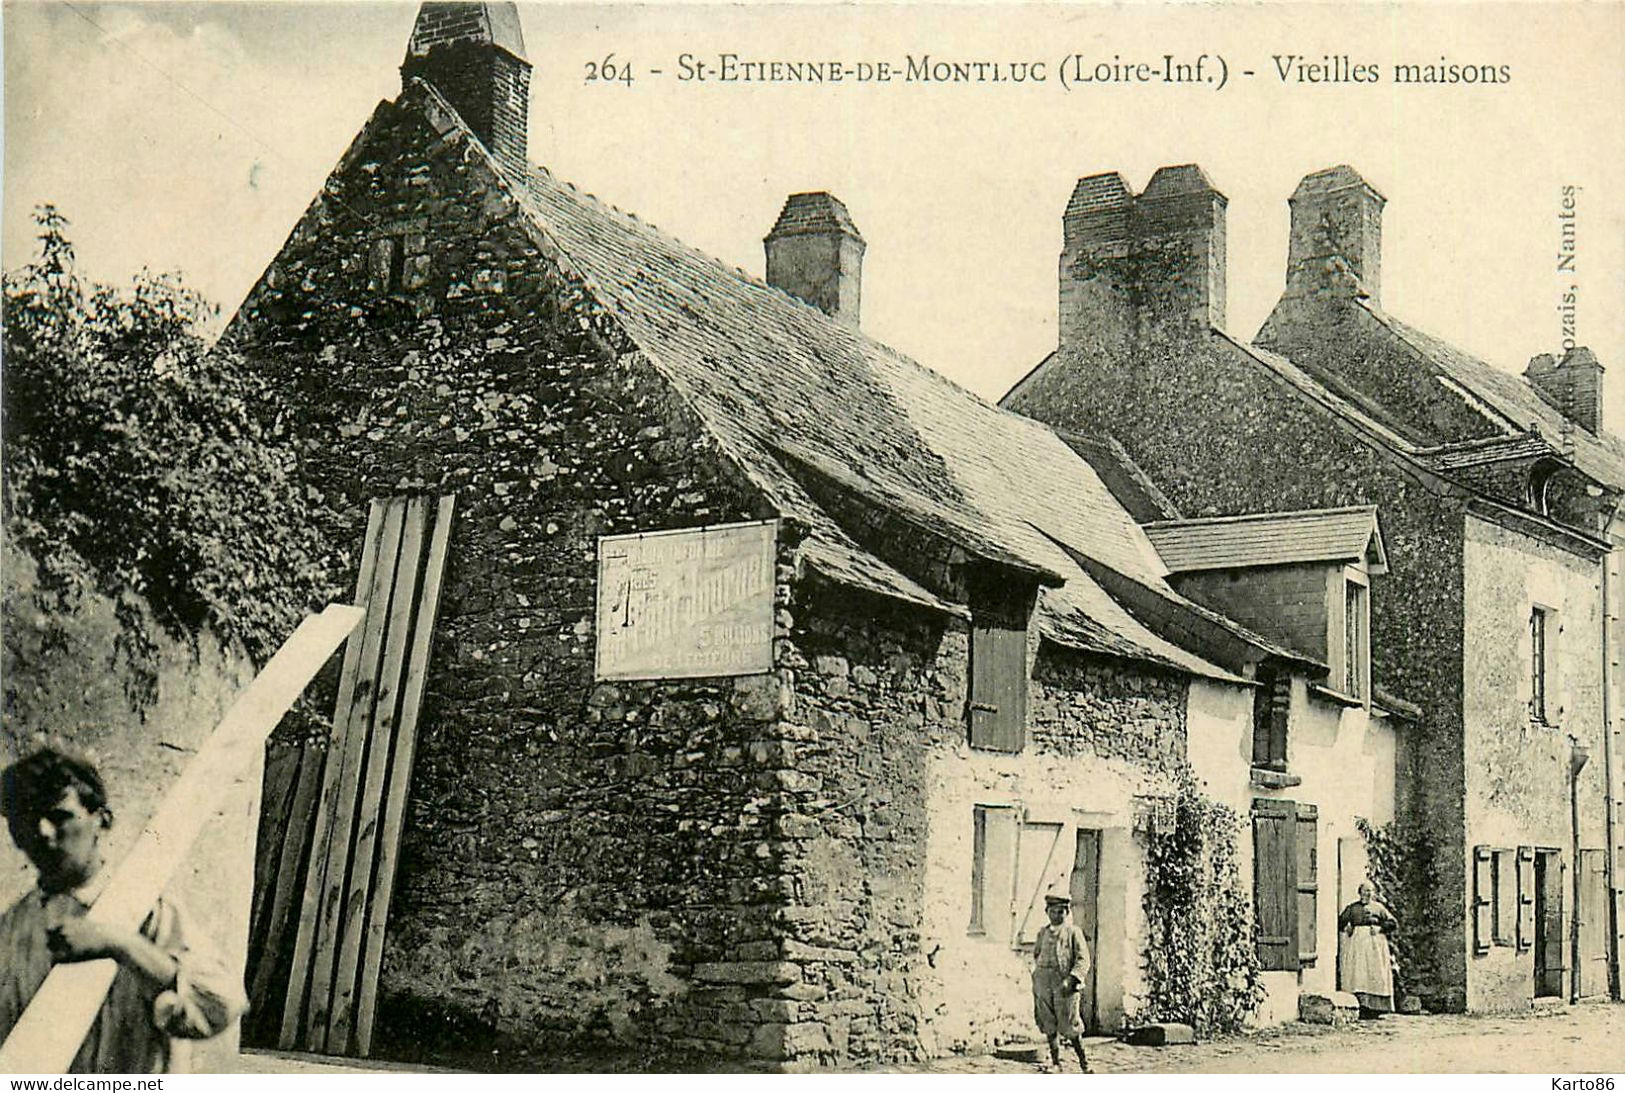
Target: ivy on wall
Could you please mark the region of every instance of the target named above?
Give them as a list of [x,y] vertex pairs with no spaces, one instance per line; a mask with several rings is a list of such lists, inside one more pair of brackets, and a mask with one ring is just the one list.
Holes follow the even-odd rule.
[[1431,934],[1454,918],[1459,930],[1465,928],[1464,912],[1449,887],[1441,882],[1438,869],[1439,846],[1433,837],[1419,825],[1398,820],[1379,825],[1358,817],[1355,824],[1367,847],[1368,873],[1379,899],[1395,914],[1399,926],[1390,939],[1396,962],[1399,993],[1415,994],[1438,1009],[1442,1004],[1445,978],[1438,965],[1436,944]]
[[1148,998],[1133,1023],[1181,1021],[1203,1036],[1239,1032],[1265,996],[1256,951],[1250,893],[1242,877],[1237,855],[1241,820],[1232,808],[1206,798],[1189,778],[1183,780],[1174,804],[1172,822],[1160,825],[1148,837],[1146,887],[1144,901],[1147,926],[1144,962]]
[[[78,271],[65,217],[48,205],[36,210],[40,248],[34,261],[3,276],[5,394],[0,408],[4,464],[4,533],[38,563],[39,579],[29,608],[45,618],[71,616],[87,592],[101,592],[114,600],[119,626],[107,654],[139,711],[157,696],[155,625],[176,639],[195,639],[206,630],[263,664],[306,611],[333,597],[326,574],[345,571],[342,559],[326,554],[313,519],[324,499],[295,482],[292,451],[255,414],[265,403],[263,384],[232,355],[212,349],[202,331],[215,310],[173,276],[142,273],[126,291],[88,281]],[[8,679],[7,714],[16,714]]]

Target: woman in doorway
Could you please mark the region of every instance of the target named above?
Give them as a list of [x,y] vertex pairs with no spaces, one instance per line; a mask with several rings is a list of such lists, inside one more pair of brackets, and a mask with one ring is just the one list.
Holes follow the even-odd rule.
[[1339,979],[1343,990],[1354,993],[1358,998],[1362,1017],[1373,1018],[1394,1010],[1394,966],[1387,935],[1397,928],[1397,920],[1386,907],[1375,899],[1372,884],[1365,882],[1358,887],[1359,898],[1341,910],[1338,921],[1341,942],[1339,956]]

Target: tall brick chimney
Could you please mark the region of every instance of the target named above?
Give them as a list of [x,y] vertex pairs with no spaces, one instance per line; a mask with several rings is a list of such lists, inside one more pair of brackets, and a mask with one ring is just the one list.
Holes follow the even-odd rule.
[[[1306,296],[1328,291],[1358,291],[1380,306],[1381,268],[1381,216],[1386,199],[1349,166],[1341,165],[1312,173],[1302,180],[1289,200],[1291,219],[1286,295]],[[1351,272],[1356,283],[1352,286],[1347,278]]]
[[843,203],[828,192],[790,194],[772,230],[764,239],[767,283],[821,310],[844,325],[856,328],[859,324],[862,261],[866,246]]
[[529,88],[532,67],[526,58],[517,9],[513,2],[426,2],[421,4],[401,70],[403,85],[414,77],[422,78],[440,91],[501,165],[521,176],[528,172],[527,155]]
[[1063,245],[1059,266],[1060,342],[1062,349],[1123,350],[1146,328],[1202,332],[1225,324],[1226,312],[1226,200],[1197,165],[1161,167],[1138,196],[1115,171],[1079,179],[1063,216]]
[[1567,351],[1560,360],[1551,354],[1540,354],[1530,360],[1524,374],[1544,400],[1554,406],[1570,420],[1593,433],[1600,433],[1602,429],[1603,401],[1603,368],[1589,348],[1579,346]]

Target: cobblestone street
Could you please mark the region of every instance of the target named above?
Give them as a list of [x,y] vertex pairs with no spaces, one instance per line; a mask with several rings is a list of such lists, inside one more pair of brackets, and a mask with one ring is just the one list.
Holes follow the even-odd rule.
[[[1585,1005],[1538,1014],[1497,1017],[1456,1016],[1392,1017],[1343,1029],[1291,1024],[1243,1038],[1167,1048],[1135,1048],[1104,1038],[1087,1042],[1091,1065],[1097,1073],[1531,1073],[1558,1075],[1625,1072],[1625,1005]],[[1035,1068],[1028,1064],[985,1056],[939,1061],[921,1069],[934,1073],[1031,1073]],[[1076,1073],[1076,1061],[1068,1058],[1063,1070]]]

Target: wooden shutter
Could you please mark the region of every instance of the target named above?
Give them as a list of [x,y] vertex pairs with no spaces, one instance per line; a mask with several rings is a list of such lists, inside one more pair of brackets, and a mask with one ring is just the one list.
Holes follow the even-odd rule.
[[1534,907],[1535,899],[1533,869],[1533,848],[1528,846],[1518,847],[1516,864],[1517,884],[1516,943],[1519,951],[1529,951],[1534,942]]
[[1300,966],[1311,965],[1317,956],[1318,896],[1318,807],[1312,804],[1298,804],[1296,811],[1296,835],[1295,840],[1296,870],[1297,960]]
[[1014,946],[1019,946],[1035,943],[1037,933],[1047,922],[1043,897],[1052,886],[1060,885],[1060,891],[1067,891],[1064,882],[1070,871],[1073,854],[1061,850],[1062,837],[1068,825],[1058,822],[1023,821],[1020,828],[1020,840],[1017,852],[1017,875],[1016,924],[1010,940]]
[[1008,938],[1010,930],[1018,834],[1018,819],[1015,807],[977,805],[975,809],[975,840],[973,848],[973,902],[970,932],[1004,940]]
[[975,747],[1008,752],[1019,752],[1024,745],[1027,684],[1027,633],[1025,628],[1016,629],[998,620],[984,620],[973,623],[971,651],[970,742]]
[[1491,848],[1477,845],[1473,852],[1474,858],[1472,900],[1472,910],[1474,951],[1479,954],[1487,953],[1491,948],[1493,937],[1491,917],[1493,905],[1493,861]]
[[1253,805],[1255,896],[1258,934],[1258,953],[1263,970],[1297,970],[1297,855],[1295,849],[1296,808],[1293,802],[1255,798]]

